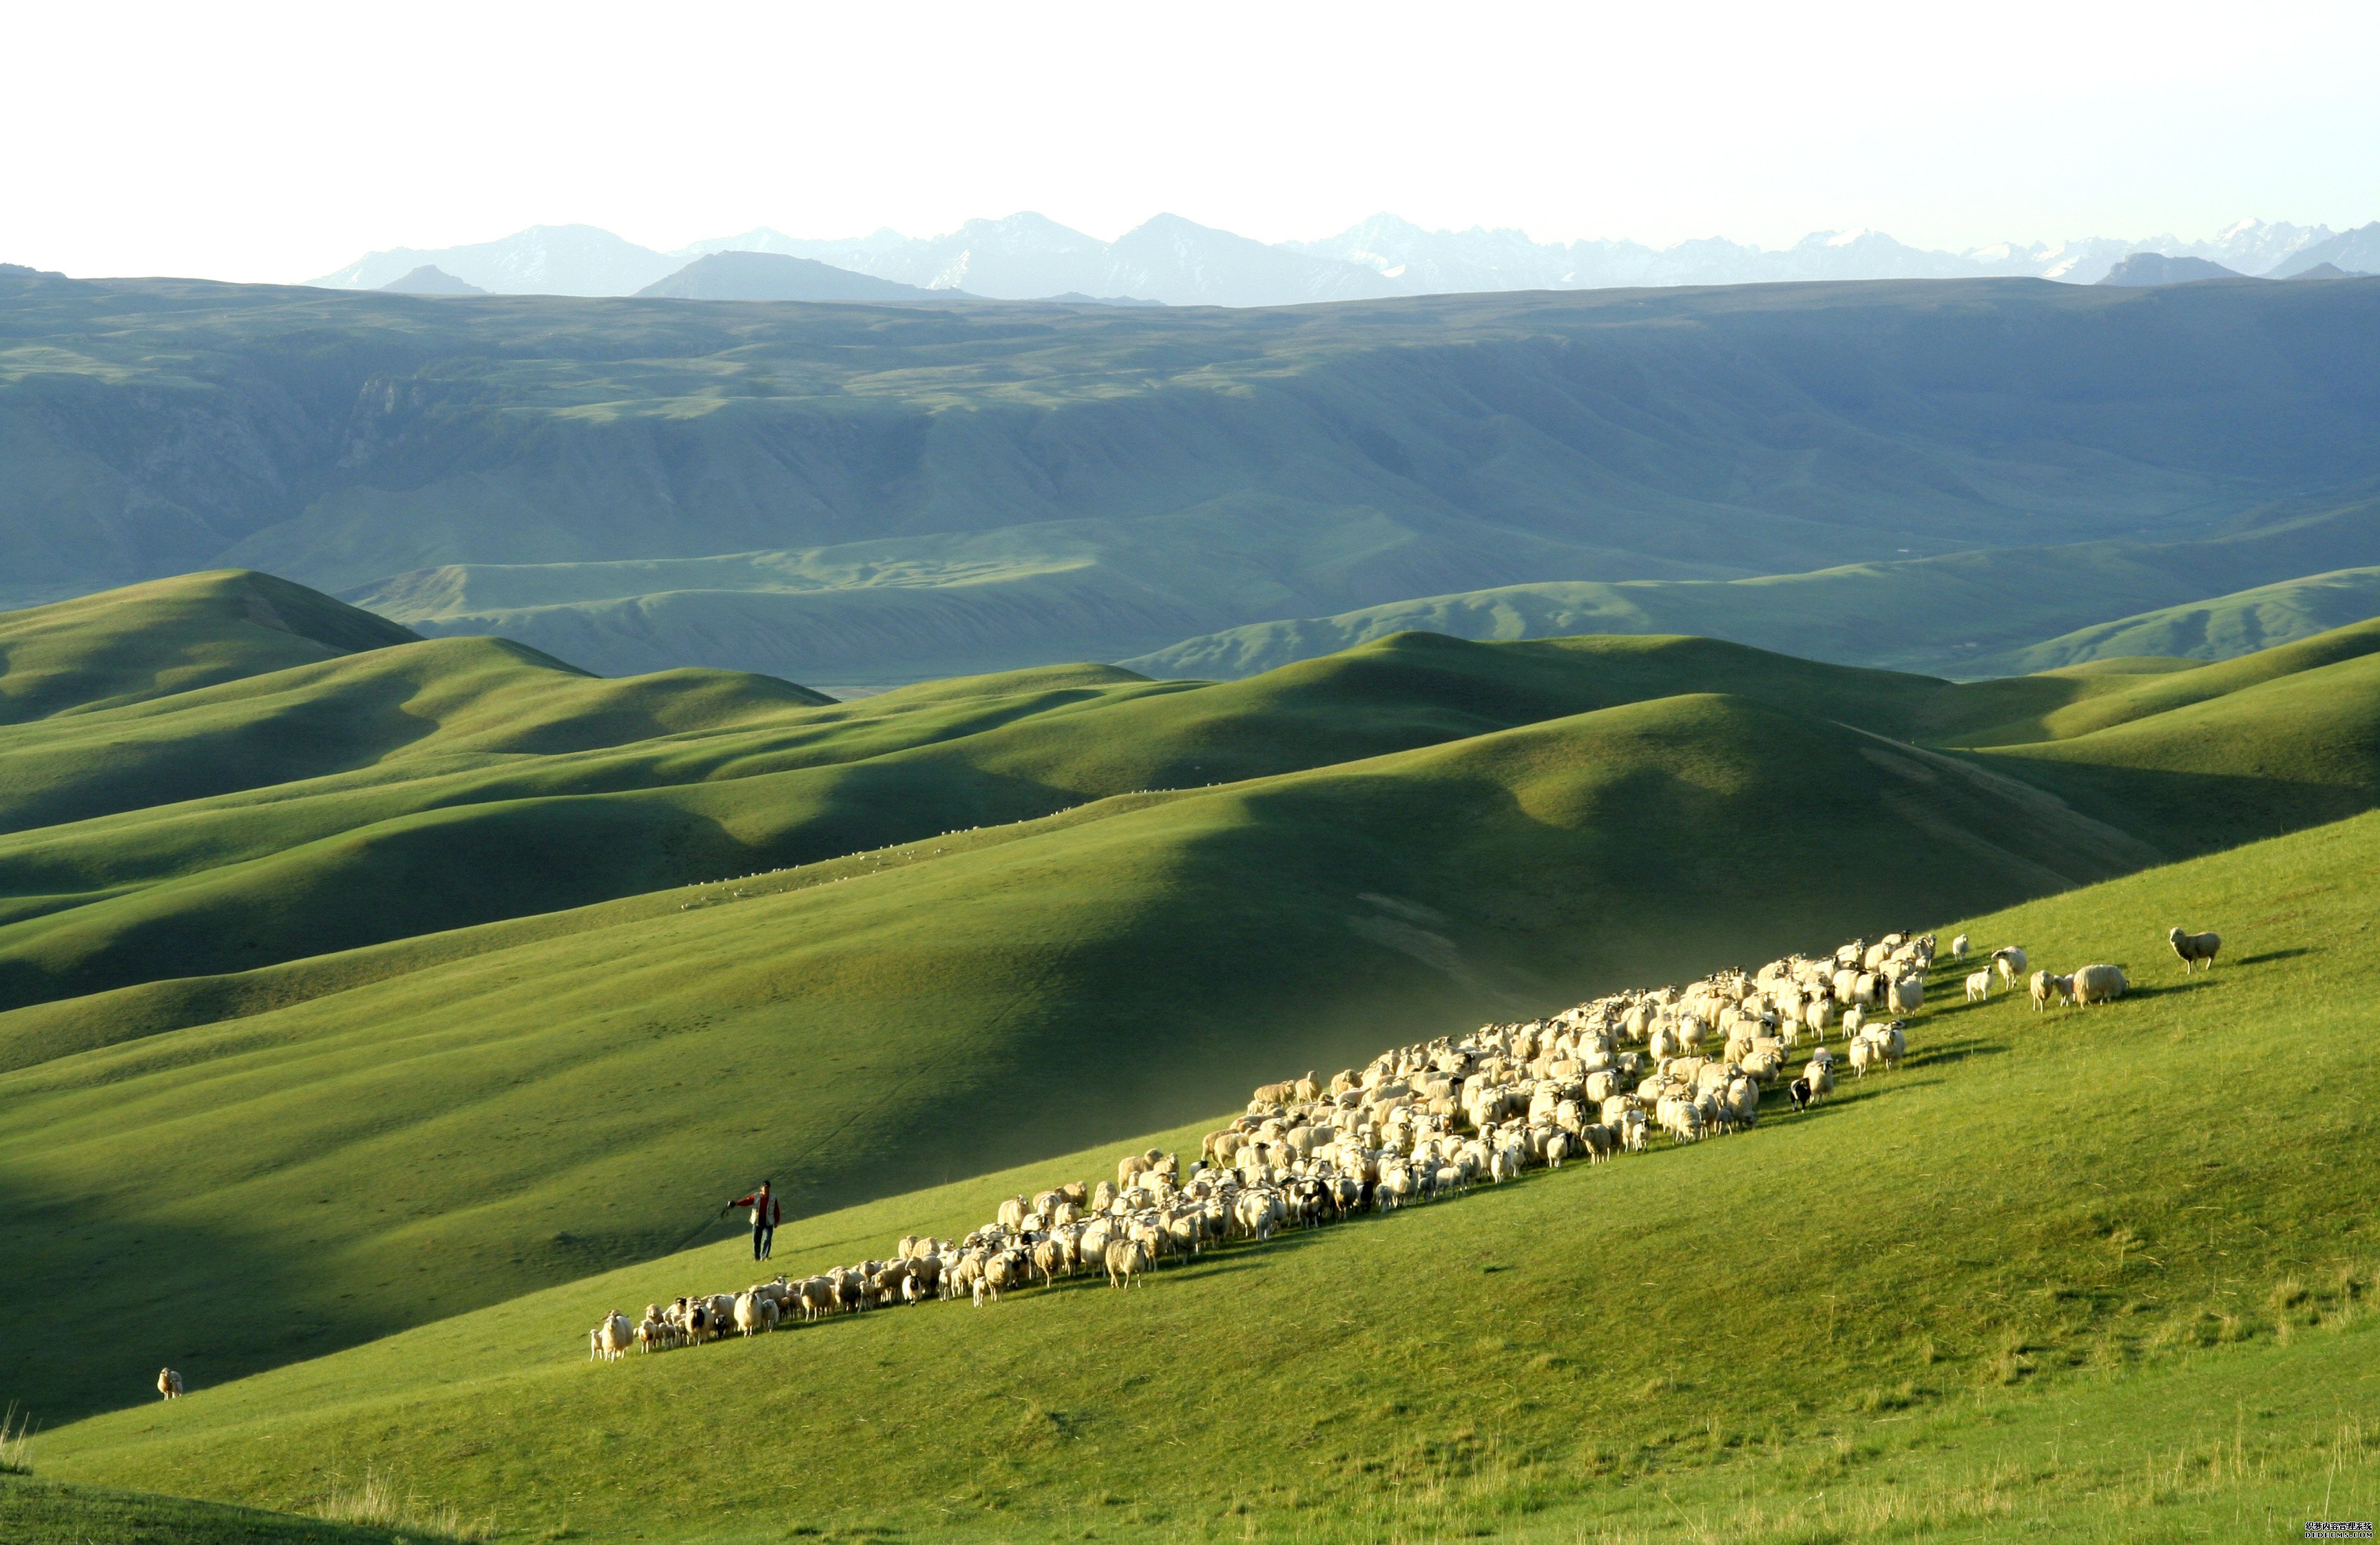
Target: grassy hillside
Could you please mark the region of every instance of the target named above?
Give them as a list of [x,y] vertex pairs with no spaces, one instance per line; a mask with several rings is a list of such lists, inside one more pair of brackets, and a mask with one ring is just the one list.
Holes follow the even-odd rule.
[[[1339,1061],[1387,1033],[1528,1012],[1653,972],[1677,976],[1825,934],[2038,896],[2380,802],[2369,628],[2194,670],[2080,672],[1968,684],[1813,663],[1708,640],[1605,637],[1489,646],[1415,634],[1235,683],[1154,683],[1100,666],[953,681],[833,705],[771,680],[698,672],[608,682],[496,640],[416,642],[3,730],[6,809],[76,817],[0,837],[0,1285],[20,1295],[103,1282],[135,1258],[178,1303],[225,1306],[186,1349],[221,1370],[261,1369],[676,1247],[760,1164],[787,1175],[803,1209],[887,1194],[1215,1109],[1267,1066]],[[0,1383],[57,1412],[107,1404],[90,1370],[128,1377],[182,1346],[159,1323],[100,1349],[39,1338],[0,1351]],[[1057,1068],[1077,1097],[1043,1098]]]
[[[210,977],[714,879],[821,862],[947,832],[1038,818],[1114,795],[1257,779],[1638,703],[1711,692],[1924,745],[1998,745],[2065,736],[2216,694],[2363,646],[2350,630],[2215,670],[2148,678],[2107,671],[1968,683],[1821,665],[1706,640],[1607,637],[1486,646],[1415,634],[1236,683],[1157,683],[1096,668],[980,678],[838,705],[771,679],[698,670],[601,681],[502,640],[449,639],[375,650],[157,698],[0,730],[0,1008],[35,1005],[173,979]],[[2170,854],[2206,845],[2164,818],[2169,761],[2138,768],[2123,744],[2093,742],[2063,757],[2112,767],[2094,814]],[[2321,789],[2284,826],[2357,810],[2375,786],[2357,764],[2306,778]],[[2253,743],[2287,753],[2288,730]],[[2033,779],[2036,763],[2006,761],[2002,769]]]
[[[959,1304],[899,1310],[605,1367],[584,1360],[584,1328],[606,1309],[749,1278],[732,1241],[567,1285],[300,1364],[50,1432],[33,1451],[40,1475],[293,1506],[368,1467],[532,1538],[753,1540],[810,1535],[1006,1539],[1044,1534],[1371,1539],[1475,1535],[1655,1541],[2050,1538],[2094,1541],[2295,1538],[2303,1517],[2363,1517],[2380,1496],[2366,1386],[2380,1371],[2372,1308],[2380,1243],[2360,1198],[2378,1184],[2361,1025],[2380,977],[2365,941],[2379,916],[2380,815],[1935,927],[2023,945],[2053,967],[2112,958],[2131,970],[2136,991],[2113,1008],[2034,1016],[2018,996],[1966,1005],[1945,958],[1901,1072],[1852,1084],[1811,1117],[1775,1113],[1752,1133],[1530,1178],[1453,1201],[1217,1254],[1124,1295],[1086,1282],[977,1311]],[[779,1264],[795,1272],[881,1250],[897,1232],[958,1229],[1011,1189],[1094,1172],[1132,1141],[804,1221],[781,1236]],[[2224,963],[2189,979],[2162,946],[2169,921],[2226,932]]]
[[[1123,662],[1157,678],[1244,676],[1415,628],[1480,640],[1513,640],[1585,633],[1696,634],[1835,661],[1974,677],[2045,670],[2098,659],[2137,656],[2232,658],[2361,620],[2380,610],[2364,571],[2313,572],[2380,556],[2380,503],[2365,499],[2281,503],[2240,528],[2180,540],[2119,539],[1982,550],[1734,580],[1552,581],[1395,601],[1330,616],[1259,622],[1194,637]],[[383,607],[434,632],[446,625],[435,611]]]
[[2221,659],[2259,651],[2380,614],[2380,567],[2338,570],[2236,591],[2203,601],[2164,608],[2082,629],[2026,648],[2014,658],[2019,669],[2035,671],[2107,658],[2151,657]]
[[[498,632],[609,673],[691,664],[755,669],[830,685],[1139,653],[1221,628],[1548,579],[1737,578],[1998,547],[2205,534],[2313,490],[2369,489],[2380,283],[2120,292],[2015,280],[1438,297],[1276,310],[825,306],[398,296],[161,281],[78,282],[18,272],[0,277],[1,605],[231,562],[370,597],[396,619],[449,633]],[[2376,560],[2334,551],[2293,574]],[[2024,643],[2115,612],[2066,619]]]
[[[249,1369],[502,1297],[589,1265],[655,1253],[699,1225],[754,1165],[789,1176],[799,1206],[903,1189],[1215,1107],[1258,1065],[1342,1060],[1387,1032],[1536,1008],[1653,964],[1673,971],[1875,916],[1913,916],[1936,895],[2005,900],[2137,866],[2154,851],[2119,831],[2047,807],[2030,789],[1744,701],[1710,694],[1628,706],[1358,762],[1166,796],[1124,796],[1038,822],[650,899],[608,925],[524,939],[266,1011],[41,1061],[0,1079],[6,1290],[98,1278],[131,1251],[180,1302],[274,1306],[206,1322],[204,1357]],[[106,1349],[35,1342],[0,1352],[0,1384],[73,1402],[101,1363],[133,1370],[186,1329],[161,1324]],[[1818,855],[1903,854],[1846,874]],[[1067,1069],[1069,1099],[1038,1100],[1053,1068]]]
[[0,613],[0,725],[18,724],[70,710],[101,710],[350,654],[417,641],[418,635],[378,616],[270,575],[234,571],[182,576],[28,610]]
[[[444,640],[358,655],[119,708],[98,709],[0,732],[0,1004],[26,1004],[165,978],[208,975],[716,877],[807,863],[959,828],[1030,819],[1115,793],[1227,782],[1346,761],[1630,702],[1722,688],[1791,712],[1812,711],[1912,739],[1935,726],[1941,683],[1822,667],[1694,641],[1584,642],[1496,651],[1416,637],[1246,682],[1195,690],[1099,670],[972,679],[836,706],[765,678],[693,671],[601,682],[500,640]],[[2064,702],[2077,688],[2051,682],[2042,706]]]
[[[15,1545],[441,1545],[452,1536],[392,1520],[394,1527],[363,1525],[114,1489],[73,1487],[0,1474],[0,1535]],[[356,1490],[325,1491],[324,1503],[334,1508],[343,1496],[354,1500]]]

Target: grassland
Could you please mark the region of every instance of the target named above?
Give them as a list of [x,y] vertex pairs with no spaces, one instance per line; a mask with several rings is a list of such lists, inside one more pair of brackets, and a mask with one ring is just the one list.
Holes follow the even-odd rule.
[[[239,564],[359,596],[426,632],[497,632],[606,674],[700,663],[834,686],[1132,655],[1241,625],[1542,581],[1736,578],[2081,539],[2163,541],[2295,517],[2313,496],[2370,498],[2377,284],[2129,292],[2006,280],[1453,297],[1258,311],[739,305],[522,297],[414,297],[160,281],[83,282],[0,273],[0,604],[18,605],[185,570]],[[2231,578],[2204,590],[2124,597],[2017,641],[2239,587]],[[2260,580],[2380,561],[2367,543]],[[1976,566],[2013,611],[2031,593],[2020,574]]]
[[[1416,629],[1488,642],[1592,633],[1703,634],[1820,659],[1979,679],[2125,658],[2232,658],[2362,620],[2380,610],[2367,569],[2313,572],[2380,552],[2380,504],[2367,498],[2281,502],[2241,527],[2183,538],[2138,537],[1915,557],[1733,580],[1549,581],[1401,600],[1330,616],[1255,623],[1191,638],[1121,663],[1155,678],[1242,677]],[[426,610],[417,614],[432,632],[446,625]]]
[[[748,1276],[733,1242],[635,1265],[156,1406],[53,1430],[33,1450],[40,1476],[298,1508],[369,1466],[521,1538],[752,1540],[802,1538],[1550,1539],[1626,1541],[2060,1539],[2107,1542],[2295,1538],[2303,1517],[2364,1515],[2380,1497],[2373,1431],[2380,1344],[2371,1318],[2380,1243],[2362,1199],[2380,1185],[2365,1080],[2380,815],[2370,815],[1935,927],[2025,946],[2053,966],[2116,959],[2137,989],[2114,1008],[2034,1016],[2018,996],[1966,1005],[1943,960],[1901,1072],[1854,1084],[1812,1117],[1774,1113],[1757,1130],[1214,1256],[1126,1295],[1087,1285],[1014,1298],[992,1310],[935,1305],[601,1368],[584,1361],[583,1330],[602,1310]],[[1123,1143],[802,1221],[781,1236],[779,1264],[794,1271],[880,1250],[899,1231],[961,1227],[1008,1189],[1100,1169]],[[2225,963],[2186,979],[2160,939],[2168,920],[2226,932]]]
[[2242,589],[2205,600],[2172,606],[2104,622],[2029,646],[2010,661],[2021,670],[2042,670],[2110,658],[2146,657],[2222,659],[2256,652],[2380,614],[2380,569],[2362,567],[2338,570]]
[[[1826,935],[2045,895],[2380,803],[2368,718],[2380,697],[2369,627],[2196,670],[2074,672],[1973,684],[1821,665],[1703,639],[1595,638],[1487,646],[1415,634],[1235,683],[1152,683],[1101,666],[957,681],[836,705],[769,679],[699,672],[608,682],[497,640],[431,640],[376,648],[0,728],[0,809],[73,817],[0,837],[0,1285],[13,1297],[105,1282],[133,1261],[177,1303],[242,1309],[143,1326],[101,1349],[39,1338],[0,1347],[0,1387],[55,1418],[107,1407],[144,1367],[193,1360],[227,1378],[369,1339],[686,1244],[756,1167],[784,1176],[804,1212],[907,1190],[1217,1109],[1264,1067],[1340,1062],[1385,1037],[1532,1011],[1648,974],[1680,976]],[[211,577],[193,585],[244,618],[238,585]],[[1076,1097],[1041,1099],[1056,1068]]]

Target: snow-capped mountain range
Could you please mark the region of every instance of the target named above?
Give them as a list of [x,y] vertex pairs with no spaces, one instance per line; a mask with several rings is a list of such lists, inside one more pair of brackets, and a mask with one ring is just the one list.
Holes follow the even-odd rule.
[[1876,231],[1815,233],[1780,250],[1706,237],[1659,249],[1624,239],[1542,244],[1515,230],[1430,231],[1383,212],[1324,240],[1269,245],[1165,213],[1107,243],[1030,211],[995,221],[975,220],[946,235],[917,239],[888,230],[852,239],[796,238],[765,227],[662,254],[589,225],[535,226],[497,241],[443,249],[378,251],[311,284],[338,288],[381,288],[427,265],[491,293],[625,296],[656,284],[699,258],[721,251],[771,252],[803,258],[906,285],[1009,300],[1070,296],[1242,307],[1458,292],[1832,280],[2027,275],[2079,284],[2096,283],[2131,253],[2200,258],[2244,274],[2283,278],[2326,261],[2349,272],[2380,272],[2380,221],[2348,232],[2247,219],[2209,239],[2093,237],[2058,244],[2002,245],[1956,253],[1918,249]]

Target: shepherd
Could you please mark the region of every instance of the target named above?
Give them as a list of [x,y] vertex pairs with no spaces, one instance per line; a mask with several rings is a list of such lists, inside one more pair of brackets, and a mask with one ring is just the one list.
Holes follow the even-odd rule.
[[778,1201],[772,1191],[772,1181],[764,1179],[753,1193],[731,1201],[723,1211],[738,1206],[748,1206],[752,1231],[753,1256],[756,1261],[766,1261],[771,1253],[773,1231],[782,1215]]

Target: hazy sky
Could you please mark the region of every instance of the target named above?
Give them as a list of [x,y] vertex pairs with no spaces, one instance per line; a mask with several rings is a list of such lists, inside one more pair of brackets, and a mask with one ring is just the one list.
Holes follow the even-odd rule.
[[660,248],[767,224],[800,235],[847,235],[887,225],[918,235],[1026,208],[1108,237],[1162,210],[1268,240],[1321,235],[1384,209],[1432,226],[1515,225],[1544,240],[1623,235],[1657,244],[1712,234],[1779,246],[1814,229],[1873,226],[1937,247],[2078,235],[2207,235],[2244,215],[2345,227],[2380,216],[2380,4],[1316,4],[987,5],[469,4],[132,6],[79,3],[10,7],[0,259],[83,273],[170,272],[285,281],[327,272],[369,248],[484,241],[533,223],[589,222]]

